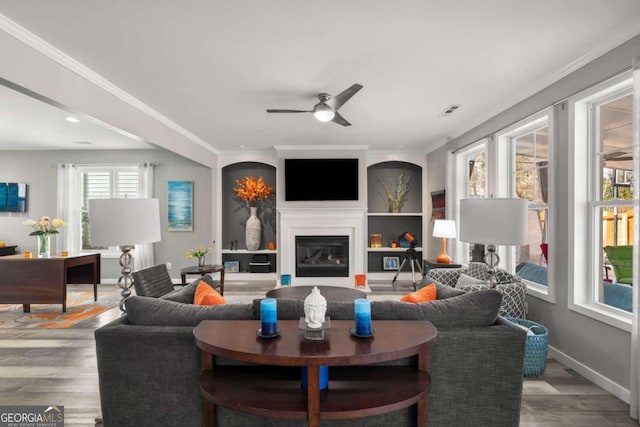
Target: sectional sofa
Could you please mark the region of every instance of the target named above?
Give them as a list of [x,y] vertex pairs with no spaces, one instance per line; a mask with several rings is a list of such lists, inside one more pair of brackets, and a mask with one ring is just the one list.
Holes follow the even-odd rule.
[[[96,330],[95,334],[103,421],[105,426],[203,426],[203,400],[199,391],[200,353],[194,342],[193,329],[200,321],[207,319],[259,319],[259,299],[252,303],[211,306],[195,306],[191,304],[196,288],[195,282],[167,298],[131,297],[126,303],[128,314]],[[519,423],[526,332],[498,315],[502,297],[495,289],[468,293],[438,284],[436,301],[415,304],[389,300],[372,302],[372,317],[374,324],[378,320],[430,320],[438,330],[437,342],[431,353],[431,386],[428,403],[428,427],[472,426],[477,427],[517,427]],[[367,417],[363,419],[322,421],[322,426],[415,426],[415,408],[406,408],[392,413]],[[305,426],[303,421],[261,418],[223,408],[216,408],[216,426]],[[278,319],[298,319],[303,313],[303,301],[278,300]],[[327,315],[334,319],[353,319],[353,303],[332,303],[328,305]],[[399,362],[404,364],[415,363],[414,359]]]

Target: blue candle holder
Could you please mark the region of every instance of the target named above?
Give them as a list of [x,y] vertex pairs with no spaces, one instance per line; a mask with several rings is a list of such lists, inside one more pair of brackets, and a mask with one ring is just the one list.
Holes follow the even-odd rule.
[[359,299],[355,299],[354,303],[355,317],[355,335],[362,336],[372,336],[371,317],[371,302],[367,299],[361,298]]
[[272,336],[277,334],[277,303],[276,299],[272,298],[266,298],[261,301],[261,328],[260,335],[265,336]]

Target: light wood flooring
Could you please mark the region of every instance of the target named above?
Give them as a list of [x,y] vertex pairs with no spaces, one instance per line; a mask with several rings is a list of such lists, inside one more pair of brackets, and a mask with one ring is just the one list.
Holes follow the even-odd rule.
[[[65,405],[65,426],[94,426],[96,418],[101,417],[93,330],[121,315],[117,307],[70,329],[0,329],[0,405]],[[640,425],[629,417],[629,406],[557,362],[551,359],[543,376],[533,379],[525,379],[524,384],[520,426],[526,427],[550,427],[583,426],[593,427],[624,426]],[[225,291],[232,293],[233,286],[225,285]]]

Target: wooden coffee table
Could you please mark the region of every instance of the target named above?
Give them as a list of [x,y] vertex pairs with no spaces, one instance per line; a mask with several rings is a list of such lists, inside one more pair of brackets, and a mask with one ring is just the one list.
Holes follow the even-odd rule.
[[[337,286],[317,286],[320,291],[321,295],[325,297],[327,301],[345,301],[350,302],[359,298],[366,298],[366,294],[364,291],[353,288],[349,288]],[[289,299],[304,300],[311,292],[314,286],[284,286],[282,287],[270,290],[266,293],[266,297],[270,298]]]
[[[205,400],[205,420],[207,426],[214,426],[215,405],[259,416],[292,419],[307,419],[309,427],[318,427],[321,419],[336,419],[357,418],[390,412],[417,404],[417,425],[425,426],[427,418],[427,399],[430,385],[429,364],[430,349],[435,344],[437,331],[429,321],[373,321],[375,335],[370,338],[356,338],[349,332],[355,321],[333,319],[325,341],[309,341],[304,339],[297,320],[277,321],[282,333],[276,338],[266,339],[256,336],[261,323],[256,320],[208,320],[201,323],[193,330],[197,346],[201,349],[203,370],[200,380],[200,387]],[[418,354],[417,366],[381,366],[372,364],[400,359]],[[329,387],[319,392],[319,366],[329,366]],[[227,366],[215,364],[216,356],[256,364],[249,366]],[[301,392],[301,367],[308,367],[308,388],[305,394]]]

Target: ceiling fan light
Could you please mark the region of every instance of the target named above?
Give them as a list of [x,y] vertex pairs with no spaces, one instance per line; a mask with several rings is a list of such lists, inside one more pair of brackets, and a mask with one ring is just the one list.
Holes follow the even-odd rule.
[[323,122],[329,122],[334,118],[335,114],[331,108],[325,104],[319,103],[314,108],[314,116],[318,121]]

